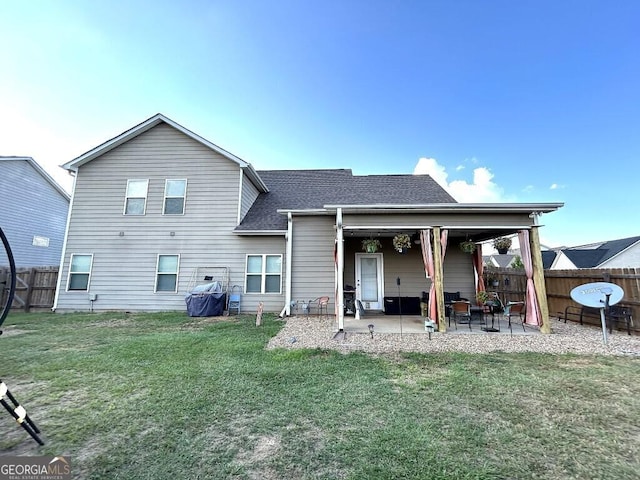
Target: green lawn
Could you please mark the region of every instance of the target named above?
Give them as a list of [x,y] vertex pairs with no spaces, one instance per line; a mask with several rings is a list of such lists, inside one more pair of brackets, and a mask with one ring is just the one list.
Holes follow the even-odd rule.
[[68,455],[76,479],[482,479],[639,479],[640,466],[640,359],[532,354],[401,354],[383,357],[315,350],[264,350],[265,345],[283,323],[267,315],[265,326],[255,327],[253,316],[213,322],[189,318],[184,313],[127,315],[119,313],[79,315],[11,314],[4,326],[7,334],[0,336],[0,374],[42,430],[46,445],[39,448],[5,411],[0,409],[0,455]]

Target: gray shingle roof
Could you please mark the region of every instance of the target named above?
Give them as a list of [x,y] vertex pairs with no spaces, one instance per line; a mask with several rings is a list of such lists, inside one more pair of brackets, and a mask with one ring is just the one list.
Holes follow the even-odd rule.
[[298,210],[319,209],[328,204],[339,205],[419,205],[439,203],[458,203],[449,194],[428,175],[384,175],[354,176],[349,168],[334,170],[284,170],[258,171],[259,176],[269,188],[269,192],[260,194],[243,220],[236,230],[286,230],[287,225],[286,216],[277,213],[277,209],[294,209]]
[[604,242],[596,248],[593,248],[593,244],[588,246],[592,248],[581,248],[586,246],[563,249],[563,253],[572,261],[577,268],[595,268],[632,245],[640,241],[640,236],[632,237]]
[[543,269],[550,269],[557,255],[557,252],[553,250],[542,250],[541,253],[543,265]]

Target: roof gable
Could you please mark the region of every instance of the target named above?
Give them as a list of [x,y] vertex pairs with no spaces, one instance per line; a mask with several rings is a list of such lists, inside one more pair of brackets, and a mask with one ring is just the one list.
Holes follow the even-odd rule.
[[78,168],[87,163],[136,137],[162,123],[169,125],[182,133],[235,163],[246,172],[245,173],[261,192],[268,192],[267,187],[252,166],[252,165],[182,126],[159,113],[128,130],[70,161],[62,165],[62,168],[72,171],[77,171]]
[[563,249],[562,251],[574,264],[578,268],[597,268],[597,267],[640,241],[640,236],[626,238],[608,241],[597,244],[591,244]]
[[0,156],[0,161],[25,161],[61,195],[68,201],[70,201],[70,196],[46,171],[31,157],[7,156]]

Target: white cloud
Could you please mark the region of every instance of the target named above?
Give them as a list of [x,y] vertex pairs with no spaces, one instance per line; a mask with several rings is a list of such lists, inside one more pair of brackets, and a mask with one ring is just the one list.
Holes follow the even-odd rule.
[[466,168],[464,165],[459,165],[456,167],[456,171],[460,171]]
[[[485,167],[478,167],[473,170],[473,183],[468,183],[464,180],[455,180],[449,183],[447,180],[448,176],[445,167],[439,164],[436,159],[430,158],[420,158],[414,170],[414,174],[428,174],[439,184],[453,196],[458,202],[465,203],[493,203],[502,201],[503,190],[497,184],[493,182],[493,175],[490,170]],[[457,167],[455,171],[460,171]]]
[[550,190],[562,189],[566,186],[555,183],[553,183],[549,188],[550,188]]
[[421,157],[418,161],[414,170],[414,175],[428,174],[441,186],[446,189],[448,185],[447,180],[448,175],[444,166],[439,165],[436,159]]

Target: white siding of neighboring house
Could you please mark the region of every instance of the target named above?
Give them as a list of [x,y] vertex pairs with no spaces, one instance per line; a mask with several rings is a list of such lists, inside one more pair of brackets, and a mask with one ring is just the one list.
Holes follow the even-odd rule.
[[255,201],[259,194],[257,189],[249,179],[246,175],[243,175],[242,182],[242,193],[240,217],[240,223]]
[[[0,209],[0,226],[8,240],[17,267],[54,266],[59,264],[61,255],[69,204],[69,200],[46,179],[25,159],[5,159],[0,160],[0,192],[2,192],[2,205]],[[48,240],[48,246],[33,245],[34,235]],[[7,262],[3,254],[0,263]]]
[[638,242],[607,261],[598,266],[598,268],[640,268],[640,242]]
[[[246,253],[284,253],[284,237],[240,237],[232,233],[237,223],[240,176],[240,170],[237,164],[163,123],[80,167],[76,182],[64,263],[60,273],[61,279],[57,309],[63,311],[89,310],[89,293],[99,296],[93,306],[94,310],[186,310],[184,297],[195,268],[209,266],[230,268],[230,285],[238,284],[244,287]],[[178,293],[154,292],[157,254],[180,254]],[[93,266],[89,292],[66,291],[70,257],[74,254],[93,254]],[[146,214],[142,216],[123,215],[127,179],[149,179]],[[162,215],[165,179],[186,179],[188,183],[184,215]],[[242,310],[255,311],[258,301],[264,301],[266,311],[280,311],[284,303],[284,294],[243,295]]]
[[560,270],[575,269],[577,268],[573,262],[561,251],[559,251],[557,256],[551,268],[553,270]]

